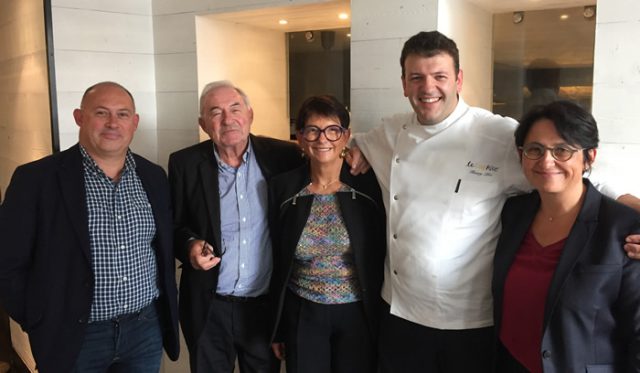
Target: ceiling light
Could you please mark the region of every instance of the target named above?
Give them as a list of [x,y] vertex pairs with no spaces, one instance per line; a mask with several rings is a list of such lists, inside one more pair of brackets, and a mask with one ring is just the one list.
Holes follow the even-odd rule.
[[513,12],[512,19],[512,20],[514,24],[518,24],[522,22],[524,18],[524,12],[522,11],[515,11],[517,12]]
[[583,9],[583,17],[589,19],[595,16],[596,12],[596,6],[585,6]]
[[344,20],[348,19],[349,17],[350,16],[346,13],[340,13],[338,16],[339,19]]
[[281,25],[287,25],[288,23],[289,22],[285,19],[281,19],[277,22]]
[[347,38],[351,38],[351,33],[348,33],[346,34]]
[[315,39],[315,35],[313,31],[306,31],[304,34],[305,40],[308,42],[313,42]]
[[565,20],[569,18],[569,15],[567,14],[562,14],[560,17],[561,20]]

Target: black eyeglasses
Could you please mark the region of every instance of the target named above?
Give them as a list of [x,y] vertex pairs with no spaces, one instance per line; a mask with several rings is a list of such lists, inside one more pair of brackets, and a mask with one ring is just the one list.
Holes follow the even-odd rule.
[[575,153],[584,149],[577,149],[571,148],[565,145],[560,145],[553,147],[547,147],[539,143],[531,143],[524,146],[517,148],[520,149],[525,157],[531,160],[538,160],[542,158],[547,150],[549,150],[553,158],[559,161],[564,162],[569,160],[573,155]]
[[339,140],[342,136],[346,129],[338,125],[332,125],[325,127],[323,130],[316,126],[311,125],[303,128],[299,131],[303,138],[307,141],[312,142],[317,141],[322,133],[324,133],[326,140],[333,142]]

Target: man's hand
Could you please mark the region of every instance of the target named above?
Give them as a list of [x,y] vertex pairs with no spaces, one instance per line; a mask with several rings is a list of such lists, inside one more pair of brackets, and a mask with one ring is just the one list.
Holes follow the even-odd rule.
[[640,234],[636,234],[634,235],[630,235],[626,237],[626,242],[627,242],[624,246],[625,251],[626,251],[628,256],[633,259],[640,259]]
[[281,343],[272,343],[272,349],[276,357],[280,360],[285,360],[286,356],[285,351],[285,344],[280,342]]
[[221,258],[215,256],[213,251],[213,247],[208,243],[203,240],[194,239],[190,241],[189,246],[189,259],[191,264],[194,269],[206,271],[216,266],[220,262]]
[[617,201],[630,207],[640,212],[640,199],[631,194],[625,194],[618,197]]
[[350,171],[352,175],[364,174],[370,169],[370,165],[365,157],[357,145],[350,148],[345,157],[346,161],[351,167]]

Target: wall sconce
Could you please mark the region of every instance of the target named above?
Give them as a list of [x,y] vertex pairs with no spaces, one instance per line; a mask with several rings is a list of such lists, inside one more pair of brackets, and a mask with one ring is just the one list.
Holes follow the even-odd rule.
[[589,19],[593,18],[595,16],[596,12],[596,6],[585,6],[583,9],[583,14],[584,18]]
[[522,11],[515,11],[512,16],[512,20],[514,24],[518,24],[522,22],[524,18],[524,12]]

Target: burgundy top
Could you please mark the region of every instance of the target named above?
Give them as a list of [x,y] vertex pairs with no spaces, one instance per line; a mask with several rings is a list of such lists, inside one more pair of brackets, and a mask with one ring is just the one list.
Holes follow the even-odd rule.
[[549,286],[560,257],[566,238],[560,241],[544,247],[538,243],[530,229],[525,236],[510,268],[504,286],[504,295],[502,307],[502,318],[499,336],[500,340],[513,357],[532,373],[542,373],[541,346],[543,327],[544,310]]

